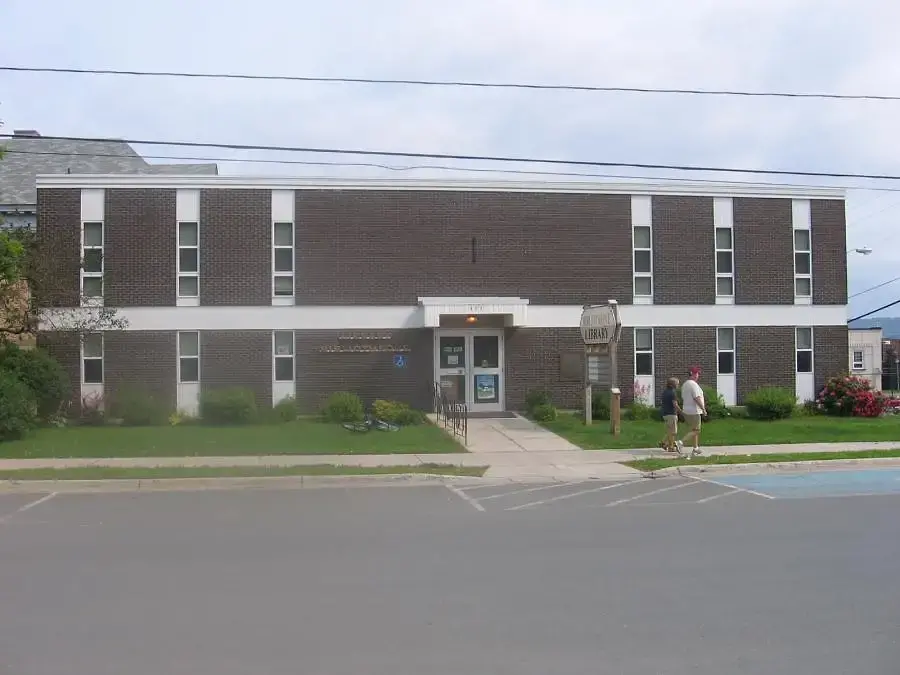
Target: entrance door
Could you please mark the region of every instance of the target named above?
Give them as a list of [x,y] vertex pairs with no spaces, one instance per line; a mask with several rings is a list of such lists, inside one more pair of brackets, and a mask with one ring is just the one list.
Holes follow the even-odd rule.
[[442,389],[451,399],[466,403],[471,411],[504,411],[503,344],[503,331],[482,330],[450,331],[435,330],[435,375]]

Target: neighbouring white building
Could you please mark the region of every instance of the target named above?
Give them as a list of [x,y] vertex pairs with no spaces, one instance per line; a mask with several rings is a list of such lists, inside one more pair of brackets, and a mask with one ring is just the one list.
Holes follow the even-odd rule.
[[881,390],[883,332],[881,327],[849,329],[849,373],[867,379],[874,389]]

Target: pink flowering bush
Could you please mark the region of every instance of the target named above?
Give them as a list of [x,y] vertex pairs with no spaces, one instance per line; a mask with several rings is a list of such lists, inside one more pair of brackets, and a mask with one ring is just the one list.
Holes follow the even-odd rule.
[[872,390],[870,383],[865,379],[851,375],[844,375],[830,378],[817,396],[816,403],[818,408],[829,415],[866,417],[878,417],[884,412],[887,399],[882,392]]

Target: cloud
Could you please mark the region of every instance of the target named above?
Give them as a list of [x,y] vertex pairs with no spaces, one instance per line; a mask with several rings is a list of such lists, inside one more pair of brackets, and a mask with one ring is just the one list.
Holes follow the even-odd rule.
[[[842,0],[751,0],[671,2],[667,0],[459,0],[451,4],[404,0],[337,0],[331,3],[298,3],[287,0],[259,0],[244,4],[158,0],[154,3],[54,2],[52,12],[26,0],[7,0],[0,7],[0,21],[7,26],[40,26],[39,30],[8,31],[0,47],[0,62],[19,64],[291,74],[511,81],[629,86],[900,93],[900,55],[894,28],[900,20],[900,4],[882,0],[853,7]],[[41,75],[0,73],[1,115],[9,127],[36,128],[47,134],[115,136],[490,155],[532,156],[738,167],[895,172],[899,151],[895,120],[900,103],[349,85]],[[900,198],[862,190],[850,195],[848,247],[866,244],[877,250],[863,261],[850,261],[852,292],[900,273],[896,216]],[[372,162],[402,166],[429,164],[472,166],[463,162],[294,155],[155,148],[147,153]],[[223,172],[384,175],[385,169],[306,167],[224,163]],[[861,310],[899,294],[890,288],[860,298]],[[789,182],[873,186],[871,182],[798,178]],[[610,174],[640,175],[637,169],[613,169]],[[756,176],[749,180],[789,180]]]

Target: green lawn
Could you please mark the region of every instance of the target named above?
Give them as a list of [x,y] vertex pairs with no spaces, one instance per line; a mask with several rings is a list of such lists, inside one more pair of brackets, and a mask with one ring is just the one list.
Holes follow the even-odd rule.
[[338,425],[309,420],[300,420],[295,422],[278,424],[223,427],[192,425],[141,427],[84,426],[38,430],[21,440],[0,444],[0,458],[130,457],[272,455],[305,454],[459,453],[465,450],[440,428],[428,423],[417,426],[404,427],[395,432],[373,431],[366,433],[351,432]]
[[[842,418],[822,416],[805,416],[768,422],[746,419],[720,419],[703,423],[700,446],[747,445],[770,445],[792,443],[895,441],[900,445],[900,416],[877,418]],[[596,421],[590,426],[584,425],[580,417],[562,414],[556,421],[546,424],[547,428],[585,449],[628,449],[657,447],[664,436],[664,424],[660,421],[622,421],[620,435],[613,438],[608,421]],[[687,429],[682,423],[679,427],[679,436],[683,436]]]
[[132,468],[101,466],[79,467],[60,469],[29,469],[0,471],[0,480],[107,480],[116,479],[151,480],[181,478],[227,478],[250,477],[312,476],[414,474],[435,474],[453,476],[483,476],[488,467],[464,467],[455,465],[426,463],[421,465],[368,467],[339,466],[326,464],[288,467],[265,466],[209,467],[156,467]]
[[831,452],[797,453],[782,453],[747,455],[703,455],[694,457],[690,459],[674,458],[651,458],[624,462],[625,465],[644,471],[654,471],[673,466],[696,465],[716,465],[785,462],[818,461],[849,459],[894,458],[900,457],[900,448],[893,450],[878,450]]

